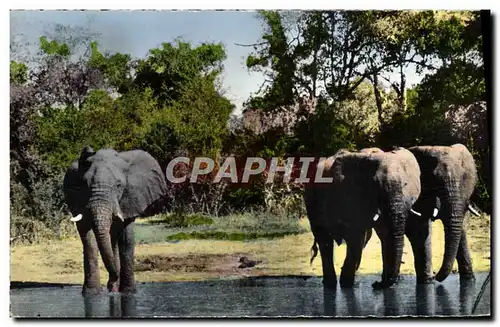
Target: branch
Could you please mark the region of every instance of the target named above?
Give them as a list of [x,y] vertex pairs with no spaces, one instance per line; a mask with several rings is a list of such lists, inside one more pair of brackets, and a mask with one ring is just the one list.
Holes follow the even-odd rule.
[[397,63],[394,62],[389,62],[380,66],[368,71],[366,71],[362,74],[358,72],[357,71],[358,76],[366,78],[366,77],[374,74],[378,74],[380,72],[384,69],[393,65]]
[[244,44],[234,43],[236,46],[247,47],[261,46],[262,45],[268,44],[268,42],[266,41],[263,42],[251,44]]
[[[342,58],[343,67],[342,70],[342,77],[345,73],[345,68],[346,70],[348,52],[347,48],[348,42],[348,33],[346,33],[343,42],[344,40],[343,45],[345,50],[342,52],[344,52]],[[352,57],[351,58],[352,60]]]
[[402,90],[400,90],[400,86],[395,82],[391,82],[390,79],[385,77],[381,75],[378,75],[382,78],[388,82],[395,91],[399,97],[402,93]]
[[354,68],[354,66],[355,68],[358,62],[359,64],[359,60],[355,62],[354,60],[356,57],[357,55],[359,58],[359,54],[355,52],[351,54],[351,57],[348,65],[349,71],[348,69],[347,79],[347,83],[349,82],[350,78],[352,75]]
[[408,60],[413,61],[416,56],[417,56],[417,52],[415,50],[411,58],[407,59],[404,60]]
[[[311,97],[314,96],[315,96],[313,89],[309,86],[309,83],[305,80],[301,78],[297,77],[296,76],[296,81],[299,85],[300,86],[306,89],[309,93]],[[313,83],[315,82],[313,81],[312,81]]]
[[409,63],[413,63],[421,66],[425,68],[433,70],[437,70],[438,68],[430,64],[426,64],[422,62],[414,60],[413,58],[409,59],[405,59],[404,62]]
[[350,93],[351,92],[357,88],[364,80],[365,78],[366,80],[367,76],[361,76],[361,78],[357,81],[350,87],[347,90],[346,94]]

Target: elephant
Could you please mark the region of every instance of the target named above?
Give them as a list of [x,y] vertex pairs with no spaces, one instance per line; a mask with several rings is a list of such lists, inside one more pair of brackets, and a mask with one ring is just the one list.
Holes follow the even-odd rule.
[[166,193],[166,181],[158,162],[147,152],[140,150],[134,150],[123,152],[118,152],[112,149],[102,149],[95,151],[87,145],[82,151],[79,159],[72,162],[64,177],[63,186],[65,200],[76,224],[83,246],[84,280],[82,294],[87,295],[97,294],[101,292],[98,264],[98,251],[109,275],[107,286],[108,291],[117,292],[132,293],[136,291],[133,265],[134,261],[134,249],[135,245],[133,231],[134,220],[138,217],[152,214],[151,208],[160,201]]
[[323,176],[333,178],[331,183],[306,183],[304,193],[307,213],[314,239],[312,260],[317,253],[317,242],[321,254],[323,274],[323,283],[326,288],[336,288],[337,279],[333,262],[333,239],[339,244],[344,239],[347,246],[347,253],[340,276],[340,286],[344,288],[354,287],[355,273],[359,266],[363,249],[370,238],[372,228],[374,228],[382,243],[383,268],[382,281],[373,283],[373,288],[386,288],[392,286],[398,278],[402,257],[406,221],[411,217],[412,207],[420,195],[421,188],[420,179],[420,169],[414,155],[404,148],[396,148],[391,151],[385,152],[375,147],[355,152],[340,150],[334,155],[319,162],[316,167],[323,169]]
[[[415,146],[407,149],[415,155],[421,170],[421,195],[414,207],[422,216],[419,223],[421,232],[429,228],[425,226],[439,217],[443,221],[445,237],[445,250],[441,267],[434,279],[441,282],[450,274],[455,258],[458,262],[460,280],[474,279],[471,257],[467,243],[466,232],[463,225],[465,213],[468,209],[476,215],[480,214],[468,203],[477,183],[477,171],[473,156],[463,144],[455,144],[450,146]],[[426,260],[417,264],[424,265],[426,270],[432,272],[430,245],[425,256]]]

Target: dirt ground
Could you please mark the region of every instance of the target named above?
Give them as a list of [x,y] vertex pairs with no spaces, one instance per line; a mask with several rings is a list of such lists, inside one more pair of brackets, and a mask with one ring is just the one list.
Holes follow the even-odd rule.
[[[173,243],[140,244],[136,246],[136,278],[137,282],[192,281],[247,276],[272,275],[276,276],[289,275],[322,275],[320,254],[310,266],[311,248],[313,238],[311,232],[302,234],[286,236],[282,238],[250,241],[190,240]],[[68,240],[32,245],[11,246],[11,281],[65,283],[83,283],[82,245],[79,239]],[[473,257],[473,266],[475,271],[488,271],[490,267],[490,244],[489,221],[472,224],[468,227],[468,239]],[[364,251],[358,274],[380,273],[382,269],[381,252],[379,238],[374,234]],[[442,260],[444,239],[443,227],[439,220],[432,224],[433,264],[435,272],[439,269]],[[414,274],[412,249],[406,238],[401,270],[402,274]],[[345,256],[345,244],[335,249],[335,265],[338,275]],[[106,285],[107,277],[104,266],[100,264],[102,285]],[[308,224],[307,219],[302,222]]]

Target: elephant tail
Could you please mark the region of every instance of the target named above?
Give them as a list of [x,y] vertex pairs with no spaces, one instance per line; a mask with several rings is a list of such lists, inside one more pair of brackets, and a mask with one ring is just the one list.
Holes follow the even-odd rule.
[[369,241],[370,241],[372,234],[372,228],[370,228],[366,231],[365,235],[363,248],[365,248]]
[[311,248],[311,255],[310,264],[312,264],[314,259],[317,255],[318,251],[317,241],[315,237],[313,243],[313,244]]

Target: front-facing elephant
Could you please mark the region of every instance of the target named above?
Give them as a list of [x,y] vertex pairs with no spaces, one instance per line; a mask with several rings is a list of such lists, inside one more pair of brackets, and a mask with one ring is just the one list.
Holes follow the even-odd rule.
[[[455,258],[457,259],[461,279],[469,279],[473,278],[472,262],[467,243],[466,234],[463,224],[465,214],[468,208],[476,215],[479,215],[470,205],[469,201],[477,183],[477,172],[473,156],[463,144],[456,144],[451,146],[416,146],[408,149],[415,155],[421,169],[422,194],[413,208],[422,214],[421,224],[428,224],[432,220],[439,218],[443,221],[445,240],[445,250],[441,267],[435,277],[436,281],[442,281],[450,274]],[[431,270],[431,252],[426,254],[427,262],[423,262],[427,267],[426,269]]]
[[107,286],[108,291],[135,292],[135,283],[133,266],[134,260],[134,245],[133,225],[135,218],[143,215],[162,199],[166,191],[166,185],[165,178],[157,161],[149,154],[141,150],[136,150],[120,152],[110,149],[102,149],[96,152],[89,147],[84,147],[79,159],[74,161],[67,171],[63,183],[65,198],[78,230],[83,246],[84,280],[82,294],[95,294],[101,292],[98,264],[98,255],[99,251],[109,275]]
[[323,275],[323,284],[329,288],[335,288],[337,281],[333,260],[333,240],[340,241],[345,240],[347,247],[347,253],[340,276],[340,287],[350,287],[354,285],[355,273],[359,266],[363,249],[370,237],[372,227],[376,230],[382,244],[383,270],[381,282],[376,282],[373,286],[377,288],[390,287],[398,279],[403,251],[406,221],[410,216],[412,206],[420,195],[420,171],[417,161],[410,151],[400,148],[387,152],[374,148],[355,152],[340,150],[333,156],[318,163],[318,169],[322,169],[324,178],[332,177],[332,181],[325,183],[306,183],[304,194],[308,216],[315,241],[319,246],[322,261]]

